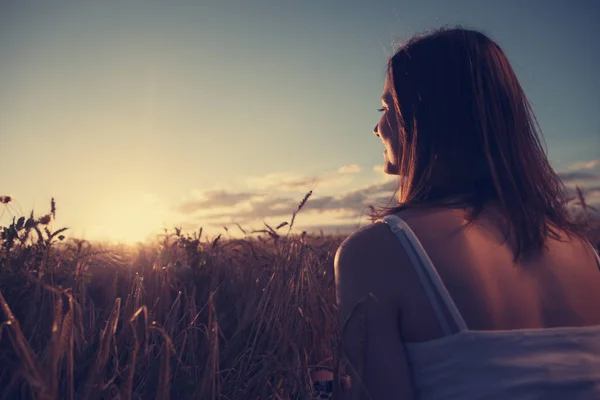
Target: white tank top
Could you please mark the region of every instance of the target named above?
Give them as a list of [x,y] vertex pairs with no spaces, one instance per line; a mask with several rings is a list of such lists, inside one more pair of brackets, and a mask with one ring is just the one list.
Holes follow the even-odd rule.
[[[443,282],[415,234],[403,220],[395,215],[389,215],[380,220],[389,225],[404,247],[432,305],[437,319],[444,333],[443,337],[428,341],[415,343],[405,342],[405,348],[411,371],[415,396],[418,400],[457,399],[513,400],[530,399],[600,399],[600,325],[584,327],[566,327],[493,331],[479,331],[469,330]],[[459,332],[452,332],[440,305],[436,300],[435,291],[439,294]],[[600,269],[600,257],[591,244],[593,250]]]

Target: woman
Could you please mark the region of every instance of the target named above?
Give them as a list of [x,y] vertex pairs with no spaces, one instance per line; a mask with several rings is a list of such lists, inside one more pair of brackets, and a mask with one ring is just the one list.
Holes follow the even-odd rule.
[[391,399],[600,399],[600,258],[585,237],[585,226],[568,221],[564,186],[552,169],[539,142],[535,117],[507,57],[496,43],[480,32],[460,28],[440,30],[408,41],[389,60],[380,119],[373,133],[384,143],[385,172],[399,176],[398,207],[383,209],[380,220],[353,233],[339,248],[335,260],[337,295],[343,330],[342,340],[349,366],[354,398]]

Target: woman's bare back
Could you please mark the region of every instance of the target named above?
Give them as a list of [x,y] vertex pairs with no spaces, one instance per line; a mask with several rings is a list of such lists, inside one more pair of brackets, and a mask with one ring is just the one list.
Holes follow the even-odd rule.
[[[529,329],[568,326],[600,325],[600,272],[594,255],[589,245],[574,237],[570,239],[561,231],[561,242],[549,237],[546,250],[526,263],[513,264],[515,244],[512,239],[503,244],[505,228],[494,208],[488,208],[466,229],[465,211],[444,209],[423,211],[409,210],[398,214],[413,230],[435,267],[470,330],[498,330]],[[409,265],[409,259],[401,249],[398,263],[390,263],[391,273],[399,283],[400,301],[400,328],[404,341],[417,342],[431,340],[443,336],[430,303],[413,268],[395,268],[394,265]],[[444,309],[447,318],[451,321],[448,311]]]

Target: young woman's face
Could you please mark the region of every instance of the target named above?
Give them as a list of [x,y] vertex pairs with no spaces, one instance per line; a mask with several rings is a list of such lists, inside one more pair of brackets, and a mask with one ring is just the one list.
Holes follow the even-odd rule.
[[399,139],[398,124],[394,107],[392,94],[389,79],[386,78],[384,89],[381,100],[382,102],[382,108],[378,110],[383,114],[380,119],[373,132],[377,136],[381,139],[385,147],[384,156],[384,172],[391,175],[395,175],[399,174],[398,157]]

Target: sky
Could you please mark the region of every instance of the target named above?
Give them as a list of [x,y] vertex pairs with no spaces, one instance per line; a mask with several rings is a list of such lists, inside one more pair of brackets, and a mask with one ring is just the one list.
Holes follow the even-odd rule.
[[405,0],[387,1],[282,0],[112,1],[0,1],[0,195],[11,195],[14,202],[0,211],[0,225],[34,209],[37,216],[48,212],[51,197],[56,199],[58,212],[52,228],[69,227],[71,237],[132,243],[178,225],[189,233],[202,227],[210,234],[236,230],[235,222],[248,229],[263,229],[262,221],[275,225],[287,220],[309,189],[314,193],[294,223],[299,230],[347,233],[364,224],[366,207],[392,197],[395,181],[381,172],[383,144],[371,133],[377,121],[386,63],[395,45],[417,33],[447,25],[460,25],[481,30],[499,43],[509,58],[527,94],[541,126],[549,161],[568,187],[581,186],[589,202],[600,207],[600,54],[597,45],[600,35],[600,2],[594,0],[564,1]]

